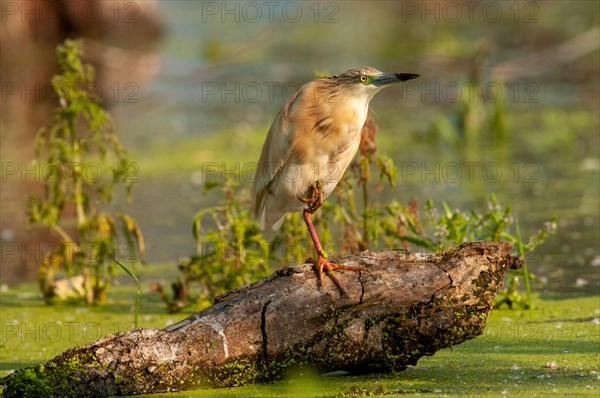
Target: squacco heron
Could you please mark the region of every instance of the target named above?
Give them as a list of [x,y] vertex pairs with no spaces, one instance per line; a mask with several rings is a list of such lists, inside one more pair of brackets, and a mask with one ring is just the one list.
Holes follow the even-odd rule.
[[345,292],[333,271],[343,269],[356,271],[364,268],[356,266],[342,266],[329,261],[321,245],[310,217],[332,192],[359,149],[362,128],[367,118],[369,103],[376,93],[386,86],[420,76],[412,73],[384,73],[372,67],[362,67],[337,75],[316,79],[305,84],[289,99],[275,119],[267,135],[258,164],[253,190],[255,216],[259,219],[261,229],[279,229],[287,212],[303,211],[303,216],[315,248],[318,259],[309,260],[316,267],[319,286],[322,286],[323,272],[327,274],[344,296]]

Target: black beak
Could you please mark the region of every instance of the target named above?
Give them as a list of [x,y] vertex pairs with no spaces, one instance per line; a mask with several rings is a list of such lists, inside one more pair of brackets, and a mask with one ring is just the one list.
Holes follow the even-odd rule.
[[397,83],[413,79],[419,77],[420,75],[412,73],[386,73],[381,75],[374,77],[373,84],[377,86],[383,86],[395,83]]

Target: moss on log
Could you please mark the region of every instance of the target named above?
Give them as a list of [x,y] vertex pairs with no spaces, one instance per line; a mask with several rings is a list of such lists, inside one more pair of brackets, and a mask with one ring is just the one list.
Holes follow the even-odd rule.
[[501,287],[507,269],[521,267],[522,259],[511,255],[511,244],[506,242],[469,242],[445,252],[428,254],[396,251],[372,252],[367,251],[342,259],[345,265],[363,265],[367,271],[337,273],[348,294],[345,298],[326,277],[324,288],[318,290],[315,275],[311,264],[283,269],[262,280],[219,297],[212,306],[165,329],[138,329],[107,336],[93,343],[70,349],[42,366],[21,370],[4,378],[4,397],[43,396],[99,396],[144,394],[219,386],[232,386],[277,379],[289,368],[304,365],[323,371],[344,370],[355,373],[399,371],[417,363],[418,359],[482,334],[495,295]]

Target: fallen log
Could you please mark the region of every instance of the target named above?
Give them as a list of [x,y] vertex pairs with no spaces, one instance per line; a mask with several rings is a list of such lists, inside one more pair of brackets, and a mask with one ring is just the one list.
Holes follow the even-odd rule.
[[445,252],[428,254],[397,251],[371,252],[367,251],[345,258],[343,264],[364,266],[366,271],[337,273],[349,296],[343,297],[327,277],[323,289],[317,289],[315,274],[310,264],[283,269],[260,281],[218,297],[212,306],[164,329],[138,329],[107,336],[95,342],[68,350],[42,366],[17,371],[4,380],[4,397],[39,396],[51,391],[54,396],[98,396],[144,394],[219,386],[233,386],[277,379],[290,367],[307,366],[321,371],[344,370],[356,373],[397,371],[416,364],[420,358],[482,334],[495,295],[501,287],[507,269],[521,267],[522,259],[511,255],[511,244],[507,242],[469,242]]

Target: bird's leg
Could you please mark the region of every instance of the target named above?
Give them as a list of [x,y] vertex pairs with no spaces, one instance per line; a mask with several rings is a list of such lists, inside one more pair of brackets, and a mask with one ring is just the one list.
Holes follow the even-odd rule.
[[327,256],[321,245],[311,219],[311,215],[320,207],[323,201],[323,194],[320,182],[316,182],[311,187],[312,191],[310,195],[305,198],[300,198],[303,202],[308,204],[308,208],[303,211],[303,217],[317,253],[317,260],[308,260],[316,266],[319,286],[323,287],[323,270],[340,291],[343,296],[347,295],[340,282],[334,274],[334,270],[339,269],[358,271],[366,269],[360,266],[344,266],[333,263],[327,260]]

